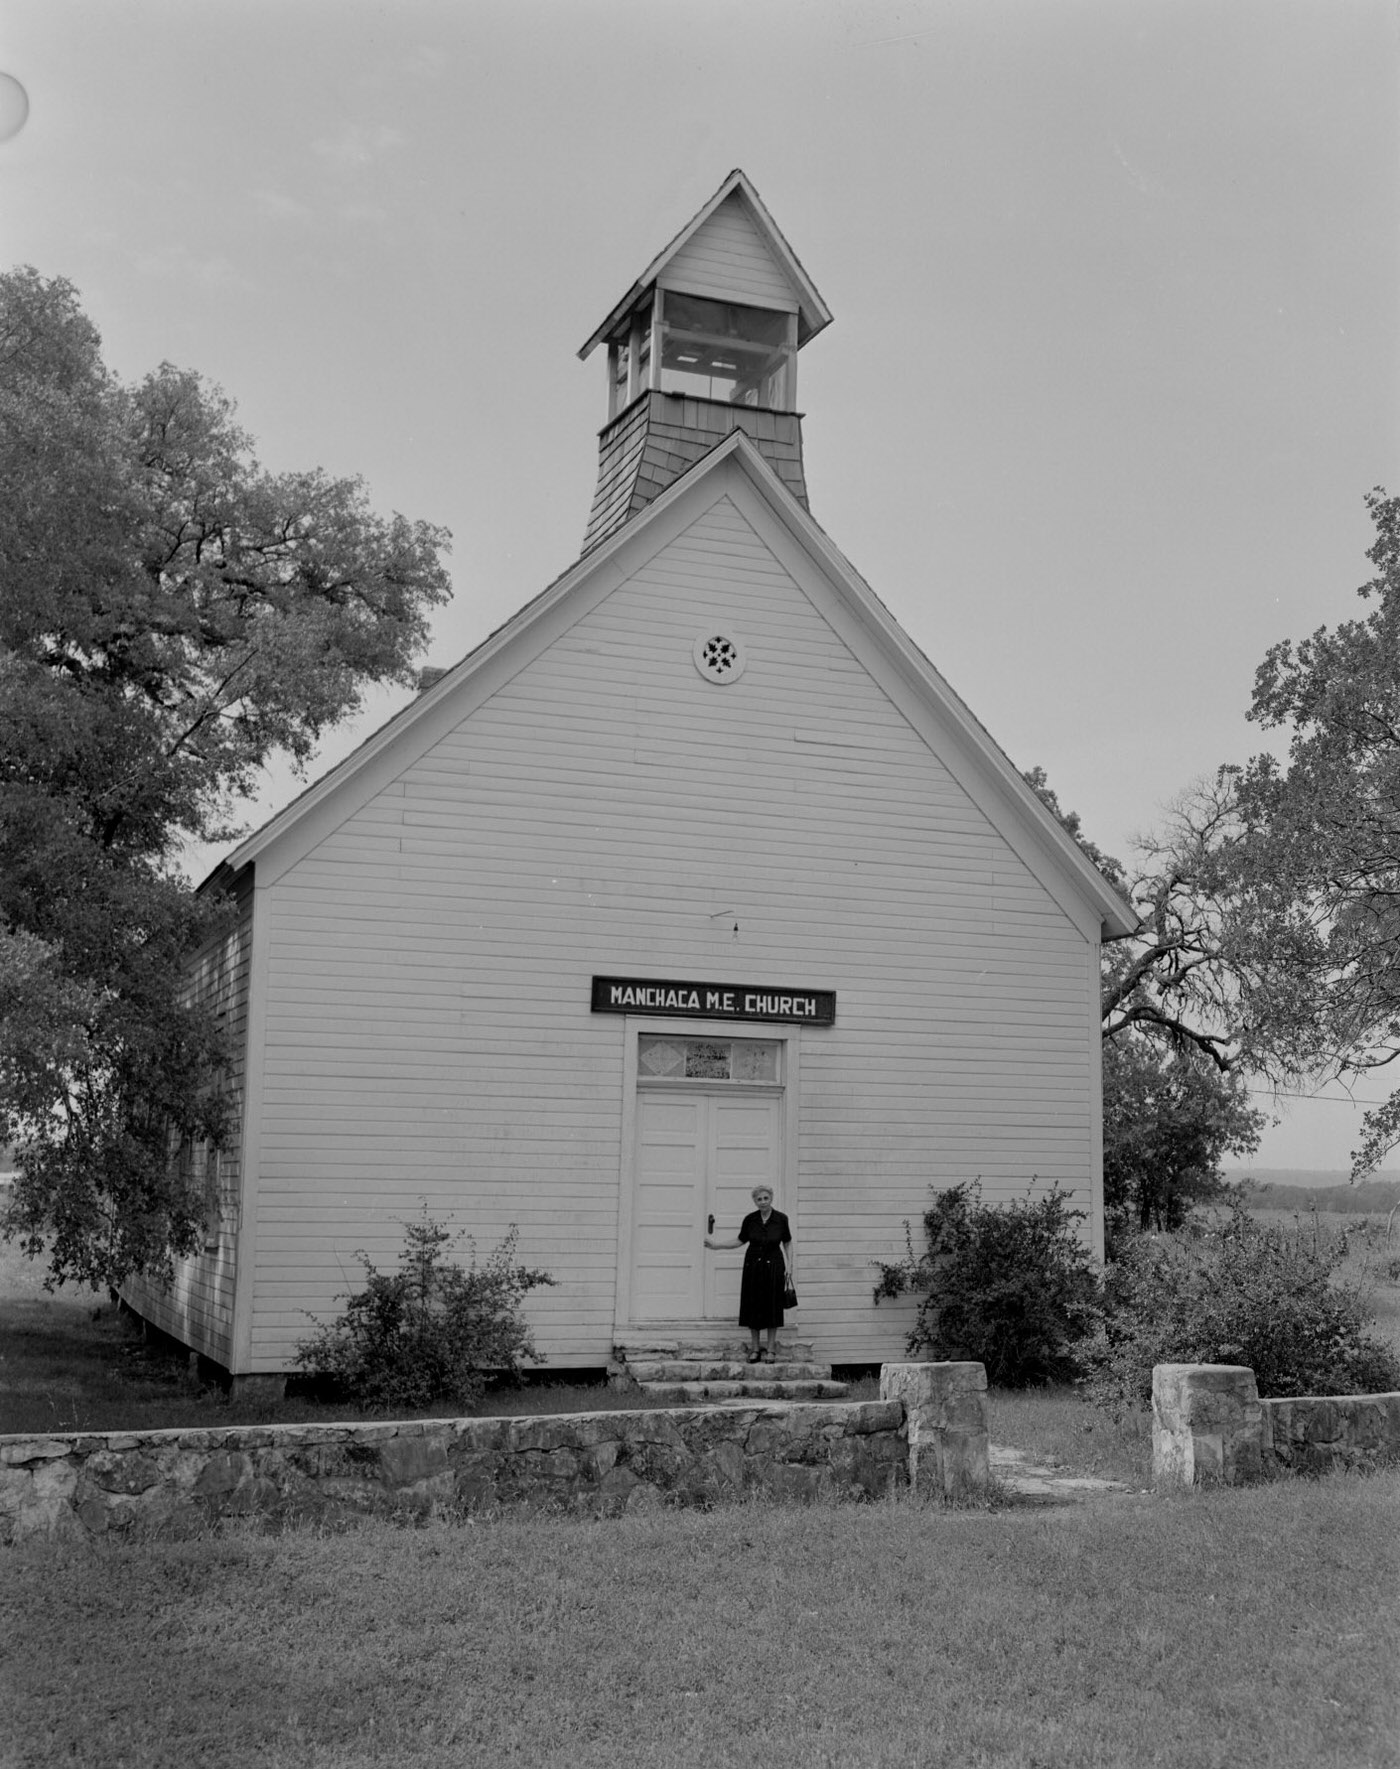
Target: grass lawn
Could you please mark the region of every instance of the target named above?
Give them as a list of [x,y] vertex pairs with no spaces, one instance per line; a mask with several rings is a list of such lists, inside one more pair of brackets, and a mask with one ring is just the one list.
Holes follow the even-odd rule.
[[[0,1556],[0,1767],[355,1769],[363,1764],[715,1769],[773,1763],[812,1769],[1074,1769],[1126,1765],[1400,1769],[1400,1469],[1369,1476],[1160,1496],[1138,1490],[1055,1509],[1000,1505],[942,1510],[904,1498],[870,1506],[783,1507],[761,1501],[706,1513],[670,1511],[603,1521],[509,1513],[412,1529],[374,1523],[344,1534],[299,1530],[271,1539],[229,1528],[189,1542],[19,1546]],[[338,1416],[309,1401],[233,1408],[192,1381],[182,1362],[148,1352],[101,1298],[46,1297],[35,1270],[0,1250],[0,1430],[104,1429]],[[991,1395],[993,1440],[1142,1489],[1151,1457],[1145,1418],[1113,1425],[1067,1390]],[[608,1391],[548,1386],[497,1396],[501,1412],[618,1404]]]
[[838,1769],[1266,1765],[1271,1769],[1381,1769],[1400,1760],[1400,1473],[1158,1497],[1132,1495],[1054,1511],[929,1509],[907,1500],[869,1506],[787,1508],[757,1503],[705,1513],[666,1511],[605,1522],[513,1516],[412,1530],[374,1524],[342,1535],[216,1536],[191,1542],[64,1549],[35,1545],[7,1551],[0,1594],[0,1761],[14,1769],[59,1765],[355,1769],[355,1765],[530,1765],[534,1769],[749,1769],[756,1763]]

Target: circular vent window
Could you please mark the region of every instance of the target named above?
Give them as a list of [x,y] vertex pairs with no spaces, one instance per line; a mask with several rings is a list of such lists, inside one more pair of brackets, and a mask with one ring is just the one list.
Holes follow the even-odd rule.
[[711,682],[726,684],[737,680],[743,673],[746,661],[744,646],[733,634],[712,633],[697,639],[693,648],[693,659],[700,674]]

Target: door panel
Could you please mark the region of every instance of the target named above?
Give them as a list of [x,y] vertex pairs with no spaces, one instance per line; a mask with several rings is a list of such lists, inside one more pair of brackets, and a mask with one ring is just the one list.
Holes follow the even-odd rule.
[[637,1108],[637,1161],[633,1255],[632,1314],[638,1320],[688,1319],[699,1315],[702,1304],[700,1255],[703,1251],[700,1206],[704,1196],[706,1136],[705,1097],[681,1098],[662,1093],[640,1093]]
[[[718,1237],[733,1239],[744,1216],[753,1208],[751,1192],[760,1183],[772,1187],[780,1208],[780,1099],[770,1096],[744,1098],[714,1097],[712,1103],[708,1209],[714,1212]],[[742,1254],[709,1254],[706,1261],[705,1312],[709,1318],[737,1320]]]
[[732,1238],[752,1205],[750,1193],[760,1183],[772,1186],[781,1208],[781,1097],[769,1094],[741,1097],[696,1091],[674,1093],[648,1089],[638,1094],[631,1315],[635,1321],[737,1319],[741,1254],[709,1252],[702,1246],[708,1218],[713,1213],[717,1238]]

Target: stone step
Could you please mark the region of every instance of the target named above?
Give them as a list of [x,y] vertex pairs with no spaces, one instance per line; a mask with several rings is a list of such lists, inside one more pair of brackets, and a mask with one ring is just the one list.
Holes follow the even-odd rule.
[[[630,1364],[641,1361],[745,1361],[750,1343],[747,1334],[732,1328],[703,1324],[677,1324],[674,1328],[669,1324],[656,1330],[633,1329],[615,1334],[615,1359]],[[813,1356],[813,1343],[795,1337],[790,1330],[780,1330],[777,1343],[780,1357],[785,1361],[810,1362]]]
[[767,1381],[798,1381],[831,1380],[831,1365],[780,1358],[760,1364],[749,1364],[746,1358],[715,1360],[628,1360],[627,1373],[639,1384],[663,1382],[741,1381],[757,1379]]
[[848,1384],[831,1380],[784,1381],[744,1379],[683,1382],[644,1382],[639,1385],[643,1394],[658,1401],[692,1403],[728,1401],[742,1398],[795,1401],[840,1400],[848,1394]]

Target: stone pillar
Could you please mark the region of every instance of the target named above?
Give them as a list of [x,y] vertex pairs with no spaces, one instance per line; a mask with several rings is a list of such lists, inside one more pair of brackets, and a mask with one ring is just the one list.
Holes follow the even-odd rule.
[[1198,1364],[1163,1364],[1153,1369],[1153,1482],[1157,1487],[1188,1486],[1205,1482],[1237,1484],[1259,1479],[1262,1473],[1262,1416],[1253,1370],[1243,1366]]
[[900,1400],[905,1410],[911,1490],[942,1498],[968,1497],[986,1492],[989,1480],[989,1442],[985,1367],[979,1362],[947,1362],[939,1363],[884,1364],[881,1370],[881,1400]]

